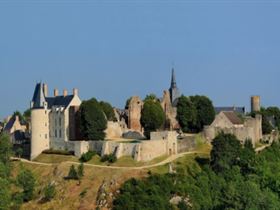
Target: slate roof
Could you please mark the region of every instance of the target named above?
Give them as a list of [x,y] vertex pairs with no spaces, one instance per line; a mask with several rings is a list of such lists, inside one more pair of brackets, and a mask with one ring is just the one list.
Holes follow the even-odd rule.
[[32,109],[33,108],[42,108],[43,106],[43,102],[47,102],[48,104],[48,109],[50,109],[54,106],[58,106],[67,107],[71,102],[74,96],[74,95],[61,96],[51,97],[45,97],[43,90],[43,86],[42,83],[37,83],[35,89],[34,94],[32,99],[33,105]]
[[51,109],[52,106],[58,106],[67,107],[71,102],[74,96],[75,95],[66,95],[68,96],[63,97],[65,96],[50,97],[46,97],[46,100],[48,104],[48,108]]
[[42,86],[42,83],[37,83],[35,89],[32,100],[33,104],[33,108],[39,108],[43,107],[43,102],[45,102],[45,99]]
[[243,115],[244,113],[245,115],[245,107],[236,107],[232,106],[234,107],[215,107],[215,111],[217,114],[223,111],[228,111],[226,112],[230,111],[238,113]]
[[16,121],[16,117],[14,116],[12,117],[11,117],[9,121],[7,123],[3,129],[3,131],[10,132],[10,131],[14,125],[15,121]]
[[242,125],[243,123],[241,119],[240,120],[240,116],[239,118],[236,113],[232,111],[227,111],[229,112],[223,112],[227,118],[231,121],[232,124],[237,125]]

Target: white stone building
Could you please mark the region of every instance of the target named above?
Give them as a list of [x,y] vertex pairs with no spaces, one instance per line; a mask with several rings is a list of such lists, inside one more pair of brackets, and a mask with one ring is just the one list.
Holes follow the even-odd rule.
[[31,159],[33,159],[43,152],[42,151],[49,149],[74,150],[74,141],[73,145],[68,141],[76,139],[76,129],[75,113],[80,105],[81,101],[78,95],[78,89],[73,89],[73,95],[68,95],[66,90],[63,91],[63,95],[59,95],[57,88],[54,91],[54,96],[49,98],[48,93],[48,88],[46,84],[38,83],[35,88],[34,94],[31,103]]

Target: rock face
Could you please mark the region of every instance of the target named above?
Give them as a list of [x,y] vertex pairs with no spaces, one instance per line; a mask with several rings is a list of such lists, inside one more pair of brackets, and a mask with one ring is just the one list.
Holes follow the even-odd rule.
[[138,131],[138,132],[142,133],[142,128],[140,120],[141,118],[141,112],[143,105],[143,101],[137,96],[133,96],[130,101],[128,108],[128,128],[134,131]]

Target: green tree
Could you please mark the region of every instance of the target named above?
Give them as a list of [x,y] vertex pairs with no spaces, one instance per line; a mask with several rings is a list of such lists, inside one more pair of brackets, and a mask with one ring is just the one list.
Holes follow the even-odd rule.
[[83,137],[87,140],[104,140],[105,136],[105,131],[107,127],[107,121],[104,113],[100,105],[96,99],[93,98],[87,101],[83,101],[80,107],[79,113],[80,117],[80,121],[81,125],[80,126]]
[[35,187],[35,181],[36,181],[34,176],[30,170],[26,169],[21,169],[21,170],[18,175],[16,179],[16,184],[23,189],[22,195],[23,197],[23,201],[29,201],[32,199]]
[[8,210],[11,204],[12,199],[11,196],[10,185],[9,181],[0,177],[0,210]]
[[31,120],[31,109],[28,109],[24,111],[23,116],[25,121],[28,122]]
[[266,115],[262,115],[262,133],[266,135],[266,134],[270,134],[272,132],[273,128],[271,124],[269,122]]
[[150,100],[155,101],[159,101],[159,100],[155,94],[149,94],[148,96],[147,94],[144,100],[144,102]]
[[274,121],[275,119],[275,123],[276,129],[277,127],[279,131],[280,129],[280,109],[277,107],[268,107],[265,112],[266,112],[266,116],[273,117]]
[[84,175],[84,165],[82,162],[78,167],[77,174],[79,178],[82,178]]
[[177,119],[184,133],[185,132],[192,132],[193,130],[194,127],[195,129],[197,113],[195,107],[189,98],[185,96],[181,96],[178,100],[177,107]]
[[215,110],[211,100],[207,97],[205,96],[201,96],[197,95],[195,96],[190,96],[190,99],[193,104],[194,104],[196,111],[197,115],[196,120],[196,128],[197,132],[198,132],[202,131],[205,125],[210,125],[213,121],[215,117]]
[[245,140],[243,149],[241,150],[240,157],[239,165],[240,165],[243,175],[248,175],[246,174],[254,173],[255,171],[256,157],[255,151],[253,147],[252,141],[250,139],[246,139],[248,140]]
[[163,125],[165,121],[165,114],[159,102],[158,101],[150,100],[146,100],[144,103],[144,104],[141,115],[141,125],[143,126],[145,133],[146,137],[148,137],[149,139],[150,133],[151,131],[155,131],[163,126]]
[[48,183],[48,184],[43,190],[44,196],[43,200],[47,202],[50,201],[55,197],[56,193],[55,185],[50,183]]
[[75,165],[71,165],[70,170],[69,168],[69,172],[67,178],[70,179],[78,179],[78,174],[74,166]]
[[21,158],[21,157],[23,154],[23,149],[20,147],[16,149],[16,153],[15,151],[17,157]]
[[11,161],[11,157],[13,153],[12,150],[12,146],[9,135],[5,134],[6,133],[1,133],[0,136],[0,162],[1,162],[5,165],[7,170],[10,168]]
[[228,169],[230,169],[233,165],[237,165],[240,157],[241,150],[241,146],[240,142],[234,135],[230,134],[220,133],[212,142],[212,148],[210,156],[211,156],[210,161],[211,168],[216,172],[219,173],[219,172],[223,172]]
[[102,101],[98,103],[100,104],[100,106],[105,114],[108,121],[116,121],[116,117],[112,106],[107,102]]

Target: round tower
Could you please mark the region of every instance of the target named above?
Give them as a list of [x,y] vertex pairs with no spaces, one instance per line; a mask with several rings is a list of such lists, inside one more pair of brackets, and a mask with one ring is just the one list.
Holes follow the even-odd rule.
[[44,151],[44,150],[49,149],[49,112],[47,109],[41,108],[37,108],[39,109],[32,109],[31,112],[31,160],[35,158]]
[[259,112],[261,107],[260,104],[260,96],[252,96],[251,99],[251,112]]

